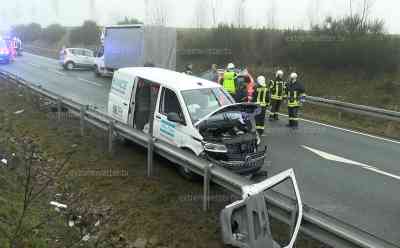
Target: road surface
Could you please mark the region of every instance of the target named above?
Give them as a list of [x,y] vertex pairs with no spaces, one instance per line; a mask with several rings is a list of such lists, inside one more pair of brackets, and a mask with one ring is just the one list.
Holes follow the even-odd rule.
[[[267,123],[267,129],[262,141],[270,147],[266,166],[272,175],[289,168],[294,168],[305,204],[311,207],[354,226],[400,247],[400,142],[390,140],[305,120],[301,121],[301,127],[295,131],[286,128],[286,117],[282,117],[280,121],[272,123]],[[63,96],[85,104],[96,106],[102,113],[107,111],[108,92],[112,80],[96,78],[92,71],[64,71],[56,60],[25,53],[26,54],[11,65],[1,65],[1,69],[14,73],[27,80]],[[283,193],[290,194],[286,188],[282,187],[278,189]]]

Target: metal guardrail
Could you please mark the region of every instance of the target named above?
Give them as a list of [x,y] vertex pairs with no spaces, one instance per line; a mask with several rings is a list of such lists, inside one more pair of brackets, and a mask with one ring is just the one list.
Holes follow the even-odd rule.
[[[114,132],[142,146],[147,147],[149,143],[153,142],[155,152],[169,160],[187,168],[197,174],[204,176],[204,207],[206,210],[209,190],[209,184],[208,180],[210,180],[231,192],[240,196],[243,194],[243,188],[254,183],[247,179],[233,173],[228,170],[218,166],[210,166],[210,162],[199,158],[188,152],[161,141],[155,141],[147,134],[120,123],[116,122],[104,114],[68,99],[64,98],[41,87],[31,83],[17,76],[4,71],[0,70],[0,76],[23,86],[56,102],[59,112],[62,107],[66,107],[73,113],[81,118],[81,134],[84,135],[85,123],[90,123],[104,130],[108,130],[109,134],[109,151],[112,152]],[[311,208],[304,206],[303,217],[301,228],[302,232],[326,244],[336,248],[396,248],[397,246],[331,217]],[[293,225],[293,217],[296,210],[296,205],[294,200],[274,191],[266,194],[269,211],[273,217],[289,225]],[[331,105],[338,101],[326,101],[313,97],[308,97],[309,101],[319,102]]]
[[340,101],[321,98],[320,97],[306,96],[306,102],[310,104],[327,107],[334,108],[346,112],[348,112],[367,116],[374,117],[394,121],[400,121],[400,112],[378,108],[363,105],[359,105]]

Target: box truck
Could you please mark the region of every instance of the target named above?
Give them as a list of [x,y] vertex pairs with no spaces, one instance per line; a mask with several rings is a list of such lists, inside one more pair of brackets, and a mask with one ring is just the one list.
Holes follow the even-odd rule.
[[176,29],[162,26],[129,25],[105,26],[101,36],[101,45],[98,50],[95,62],[95,74],[98,76],[112,76],[115,71],[122,68],[131,67],[138,67],[150,65],[167,69],[175,70],[176,66],[176,40],[177,38]]

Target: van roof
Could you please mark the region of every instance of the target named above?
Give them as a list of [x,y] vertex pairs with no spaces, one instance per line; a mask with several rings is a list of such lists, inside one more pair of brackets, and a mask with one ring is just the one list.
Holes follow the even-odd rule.
[[197,77],[174,71],[160,68],[152,67],[134,67],[132,68],[124,68],[119,70],[120,73],[127,74],[149,80],[155,82],[160,83],[169,88],[178,91],[206,88],[217,88],[222,86],[214,82],[210,81]]

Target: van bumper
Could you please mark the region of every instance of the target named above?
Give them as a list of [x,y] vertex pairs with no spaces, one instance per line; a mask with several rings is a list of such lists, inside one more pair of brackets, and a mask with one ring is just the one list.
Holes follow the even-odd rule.
[[264,150],[255,152],[256,153],[248,154],[244,159],[238,157],[234,155],[228,156],[231,157],[227,160],[217,160],[210,158],[211,161],[215,164],[223,167],[234,172],[235,173],[242,175],[252,175],[258,172],[263,166],[265,161],[266,153],[267,149],[265,148]]

